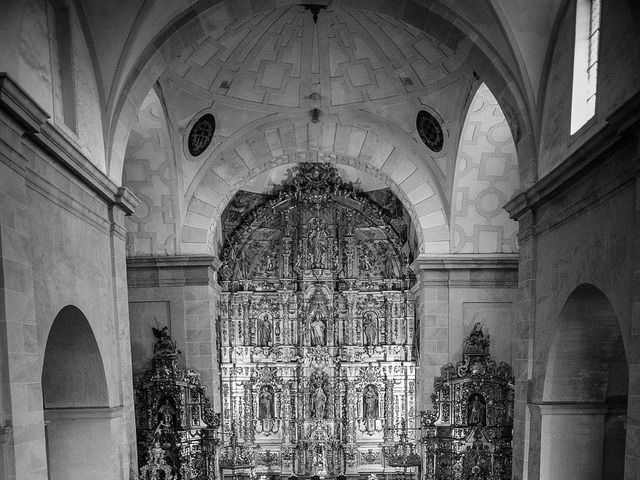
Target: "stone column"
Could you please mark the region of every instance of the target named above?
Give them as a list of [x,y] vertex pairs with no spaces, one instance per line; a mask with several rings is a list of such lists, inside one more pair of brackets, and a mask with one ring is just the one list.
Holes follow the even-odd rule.
[[539,424],[530,423],[530,411],[528,407],[529,389],[533,376],[533,343],[536,297],[536,266],[537,252],[535,232],[535,212],[526,206],[526,198],[522,194],[513,198],[505,207],[513,218],[519,222],[518,306],[516,317],[516,335],[514,339],[514,366],[515,387],[514,410],[513,451],[513,474],[523,480],[539,478],[539,465],[540,446]]

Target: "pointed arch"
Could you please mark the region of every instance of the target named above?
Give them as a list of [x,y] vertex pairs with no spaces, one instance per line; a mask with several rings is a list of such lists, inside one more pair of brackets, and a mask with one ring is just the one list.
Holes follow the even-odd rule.
[[495,97],[484,82],[479,87],[470,104],[463,126],[458,151],[452,192],[450,241],[452,253],[513,253],[517,251],[517,222],[511,220],[503,207],[519,188],[518,160],[515,143],[506,118]]

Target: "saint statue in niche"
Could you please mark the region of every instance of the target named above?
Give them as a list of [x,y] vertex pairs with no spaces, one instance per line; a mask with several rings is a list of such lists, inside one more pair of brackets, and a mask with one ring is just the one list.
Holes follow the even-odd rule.
[[371,346],[377,344],[377,318],[375,312],[366,312],[363,320],[364,342],[364,346]]
[[325,418],[325,414],[327,397],[323,390],[321,386],[317,386],[312,396],[312,410],[311,414],[314,419],[321,419]]
[[311,268],[325,268],[327,261],[327,233],[321,218],[313,218],[310,223],[310,227],[308,235],[308,249]]
[[270,318],[268,314],[263,314],[259,320],[258,329],[258,344],[261,346],[271,346],[272,342],[272,324]]
[[481,395],[475,393],[470,399],[468,407],[468,425],[485,425],[485,415],[486,409],[484,401]]
[[259,404],[258,418],[262,421],[263,430],[270,431],[274,417],[274,395],[273,390],[270,386],[264,385],[260,390],[258,402]]
[[159,426],[163,426],[167,428],[172,427],[175,410],[172,406],[169,399],[165,398],[163,405],[158,409],[160,419]]
[[367,385],[364,391],[363,398],[364,418],[368,420],[374,420],[378,418],[378,394],[375,385]]
[[323,346],[326,344],[325,335],[326,325],[323,318],[321,313],[315,313],[310,324],[311,342],[311,346]]

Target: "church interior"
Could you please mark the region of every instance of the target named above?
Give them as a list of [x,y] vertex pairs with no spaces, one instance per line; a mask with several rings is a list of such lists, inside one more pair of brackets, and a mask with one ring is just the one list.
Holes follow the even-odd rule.
[[640,477],[640,2],[633,0],[0,0],[0,480],[632,480]]

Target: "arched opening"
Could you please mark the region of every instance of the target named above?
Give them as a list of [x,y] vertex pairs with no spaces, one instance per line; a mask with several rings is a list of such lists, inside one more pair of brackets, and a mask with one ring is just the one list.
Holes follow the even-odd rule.
[[624,471],[625,427],[628,387],[628,368],[621,333],[616,316],[608,299],[600,290],[588,283],[577,288],[569,297],[560,314],[548,357],[541,410],[541,443],[540,478],[569,480],[576,479],[622,479]]
[[[42,385],[46,431],[49,480],[69,480],[93,478],[115,478],[115,472],[119,467],[113,458],[107,385],[102,359],[94,335],[84,314],[75,306],[66,306],[57,314],[50,331],[45,351],[42,375]],[[105,472],[114,472],[111,476],[105,476]]]

